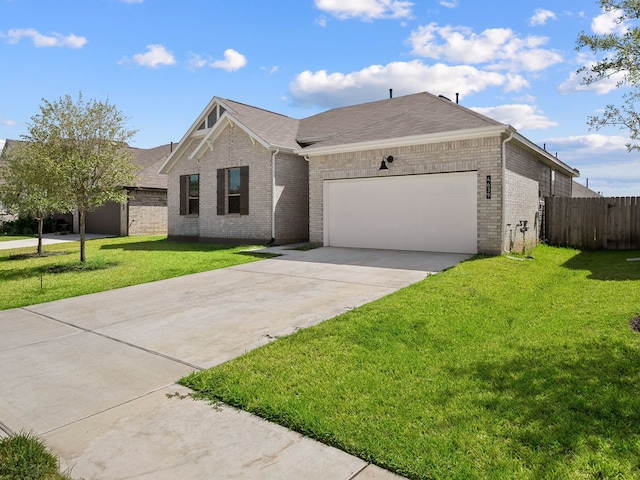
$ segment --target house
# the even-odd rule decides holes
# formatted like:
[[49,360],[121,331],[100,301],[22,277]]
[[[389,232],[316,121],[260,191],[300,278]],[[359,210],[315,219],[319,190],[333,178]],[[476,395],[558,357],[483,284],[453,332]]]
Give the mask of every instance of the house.
[[197,239],[216,241],[254,243],[290,243],[308,240],[309,198],[308,165],[303,155],[297,153],[300,147],[296,140],[299,121],[288,117],[229,100],[214,97],[198,117],[163,165],[160,172],[168,175],[168,234],[170,238]]
[[426,92],[335,109],[298,120],[214,96],[161,168],[168,176],[169,237],[284,243],[305,239],[321,245],[423,251],[495,254],[537,244],[544,198],[550,196],[572,196],[572,179],[580,173],[519,134],[515,129],[441,97]]
[[[136,184],[123,186],[128,194],[127,203],[122,205],[115,202],[108,202],[95,210],[87,213],[86,222],[86,233],[104,234],[117,236],[136,235],[163,235],[167,233],[167,177],[158,173],[160,167],[171,152],[172,145],[168,144],[149,149],[142,149],[131,147],[126,148],[132,155],[134,163],[139,167]],[[60,230],[79,232],[79,219],[77,214],[54,214]],[[21,142],[9,139],[5,143],[3,152],[15,147]]]
[[[584,186],[574,180],[572,187],[572,198],[593,198],[602,197],[601,194],[592,190],[586,186]],[[588,179],[587,184],[588,186]]]
[[[158,173],[159,169],[171,152],[173,145],[168,144],[148,149],[130,147],[126,148],[132,155],[134,163],[139,167],[136,184],[123,186],[127,193],[128,198],[126,203],[108,202],[95,210],[87,213],[85,228],[87,233],[114,235],[118,236],[151,235],[167,235],[167,177]],[[73,232],[79,232],[79,223],[78,214],[73,217]]]

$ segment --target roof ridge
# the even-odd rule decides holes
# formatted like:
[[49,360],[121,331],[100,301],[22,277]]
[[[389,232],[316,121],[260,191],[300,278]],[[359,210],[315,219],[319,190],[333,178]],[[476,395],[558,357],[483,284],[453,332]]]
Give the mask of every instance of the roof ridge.
[[299,119],[294,118],[287,115],[269,110],[259,107],[240,102],[230,99],[219,97],[221,101],[222,100],[226,102],[230,102],[238,105],[242,105],[242,106],[251,108],[255,110],[258,110],[275,115],[276,115],[289,119],[294,120],[298,120],[299,122]]

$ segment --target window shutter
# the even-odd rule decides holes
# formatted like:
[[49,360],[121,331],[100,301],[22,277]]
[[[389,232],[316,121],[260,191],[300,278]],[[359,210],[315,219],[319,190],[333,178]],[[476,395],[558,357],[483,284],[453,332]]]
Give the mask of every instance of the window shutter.
[[217,215],[225,215],[225,169],[218,169],[217,172]]
[[249,167],[245,166],[240,168],[240,215],[249,215]]
[[187,202],[189,175],[180,175],[180,191],[179,196],[180,194],[179,205],[179,215],[187,215]]

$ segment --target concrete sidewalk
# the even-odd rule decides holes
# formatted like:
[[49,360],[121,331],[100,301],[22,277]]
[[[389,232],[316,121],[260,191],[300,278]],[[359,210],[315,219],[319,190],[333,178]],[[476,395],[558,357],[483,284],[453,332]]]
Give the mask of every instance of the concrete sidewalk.
[[[80,234],[44,234],[42,242],[43,245],[48,245],[80,241]],[[37,247],[38,241],[37,237],[27,239],[3,241],[0,242],[0,250],[17,249],[15,248]],[[88,240],[111,237],[113,235],[90,234],[86,234],[85,238]]]
[[276,338],[317,323],[388,294],[467,258],[463,255],[324,248],[304,252],[278,248],[283,257],[19,309],[0,311],[0,429],[8,433],[22,430],[38,432],[75,477],[98,479],[148,478],[153,479],[199,478],[324,479],[390,479],[396,476],[334,448],[326,446],[244,412],[223,405],[215,406],[188,398],[188,390],[175,384],[176,380],[193,371],[217,365]]

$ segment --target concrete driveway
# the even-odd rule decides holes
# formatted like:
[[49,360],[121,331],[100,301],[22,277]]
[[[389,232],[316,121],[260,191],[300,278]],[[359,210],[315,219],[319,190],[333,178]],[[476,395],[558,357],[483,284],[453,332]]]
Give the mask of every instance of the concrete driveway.
[[275,247],[281,257],[238,266],[23,308],[0,312],[0,435],[23,430],[39,433],[76,477],[99,479],[253,478],[276,479],[383,479],[395,476],[359,459],[232,408],[183,398],[189,391],[174,382],[190,372],[220,364],[276,338],[317,323],[384,296],[464,260],[467,255],[330,248],[320,248],[304,252]]

